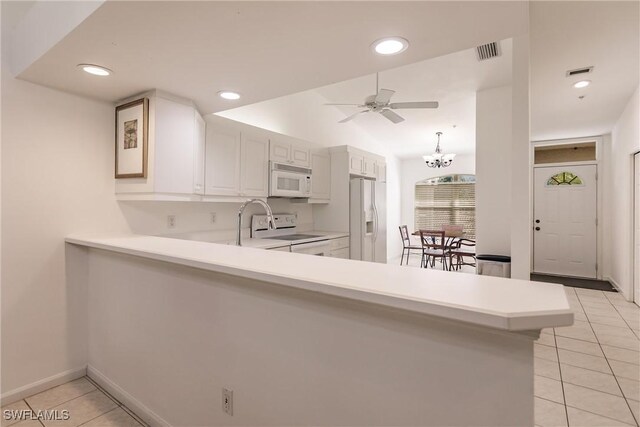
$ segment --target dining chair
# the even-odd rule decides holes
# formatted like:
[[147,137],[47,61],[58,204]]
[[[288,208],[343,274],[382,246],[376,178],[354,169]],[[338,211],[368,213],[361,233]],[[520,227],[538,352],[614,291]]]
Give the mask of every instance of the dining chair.
[[412,244],[409,233],[406,225],[399,226],[399,227],[403,245],[401,260],[401,265],[403,264],[403,260],[406,252],[406,265],[408,265],[409,257],[412,250],[416,251],[420,251],[422,254],[422,246]]
[[445,231],[439,230],[420,230],[420,238],[422,246],[422,253],[423,251],[421,267],[426,267],[431,261],[431,267],[434,267],[436,259],[438,259],[442,262],[443,270],[447,270],[447,259],[449,256],[449,250],[446,242]]
[[[469,239],[458,239],[454,244],[449,253],[450,254],[449,261],[449,269],[455,268],[455,270],[459,270],[463,265],[476,266],[476,244],[475,240]],[[465,258],[471,258],[472,262],[465,261]]]

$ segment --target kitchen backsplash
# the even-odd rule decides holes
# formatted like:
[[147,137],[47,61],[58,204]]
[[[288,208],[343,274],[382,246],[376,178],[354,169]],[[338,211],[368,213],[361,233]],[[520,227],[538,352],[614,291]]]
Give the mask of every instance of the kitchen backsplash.
[[[237,226],[237,215],[240,203],[172,202],[148,201],[120,201],[119,205],[133,233],[140,234],[159,235],[185,233],[196,231],[220,231],[223,240],[231,232],[235,231]],[[313,228],[313,220],[312,205],[297,203],[292,203],[286,199],[269,199],[268,202],[274,213],[293,213],[298,215],[298,222],[300,230],[309,230]],[[264,210],[258,205],[247,206],[243,216],[243,233],[248,233],[251,215],[256,214],[264,214]],[[174,226],[169,226],[169,215],[174,217]],[[215,213],[215,222],[211,219]]]

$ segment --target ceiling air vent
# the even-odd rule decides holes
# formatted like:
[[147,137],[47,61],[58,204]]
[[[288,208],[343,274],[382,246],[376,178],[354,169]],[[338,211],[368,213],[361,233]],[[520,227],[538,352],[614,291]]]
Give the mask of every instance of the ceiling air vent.
[[487,60],[501,55],[500,48],[498,42],[493,42],[476,47],[477,56],[479,61]]
[[577,69],[567,71],[565,76],[569,77],[578,75],[587,74],[593,72],[593,66],[589,66],[591,67],[585,67]]

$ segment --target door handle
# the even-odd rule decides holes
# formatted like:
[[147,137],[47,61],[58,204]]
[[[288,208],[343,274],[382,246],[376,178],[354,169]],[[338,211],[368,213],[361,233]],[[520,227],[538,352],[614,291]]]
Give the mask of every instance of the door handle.
[[536,232],[537,231],[540,231],[540,227],[535,227]]

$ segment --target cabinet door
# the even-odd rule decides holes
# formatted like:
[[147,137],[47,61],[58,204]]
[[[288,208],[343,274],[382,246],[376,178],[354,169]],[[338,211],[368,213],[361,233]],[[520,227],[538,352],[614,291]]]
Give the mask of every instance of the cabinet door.
[[330,256],[336,258],[349,259],[349,248],[347,247],[348,248],[336,249],[338,250],[333,250],[330,252]]
[[331,181],[330,157],[326,154],[314,153],[312,156],[312,189],[311,198],[316,199],[330,199]]
[[269,149],[269,138],[262,137],[243,132],[241,136],[241,184],[240,193],[242,196],[263,197],[268,197],[268,179],[269,167],[268,163]]
[[194,147],[194,172],[193,193],[196,194],[203,195],[205,190],[205,145],[206,123],[197,111],[195,113],[195,124]]
[[240,131],[230,128],[209,125],[206,130],[206,168],[205,181],[206,185],[205,192],[206,195],[239,195],[240,191],[240,172],[241,136]]
[[302,145],[293,144],[291,147],[291,164],[302,167],[307,168],[311,168],[311,152],[309,148]]
[[364,167],[364,157],[359,155],[354,154],[350,154],[349,159],[349,173],[361,175],[363,173]]
[[368,176],[375,176],[374,166],[375,164],[375,160],[371,158],[367,157],[364,157],[362,174]]
[[155,166],[152,170],[154,175],[154,192],[161,193],[191,194],[193,190],[194,170],[194,115],[195,111],[192,106],[171,101],[160,97],[155,97],[155,114],[154,149]]
[[289,163],[291,156],[291,144],[287,142],[283,142],[271,139],[270,144],[269,160],[280,163]]
[[375,166],[375,173],[377,181],[382,182],[386,182],[386,163],[381,161],[376,161]]

